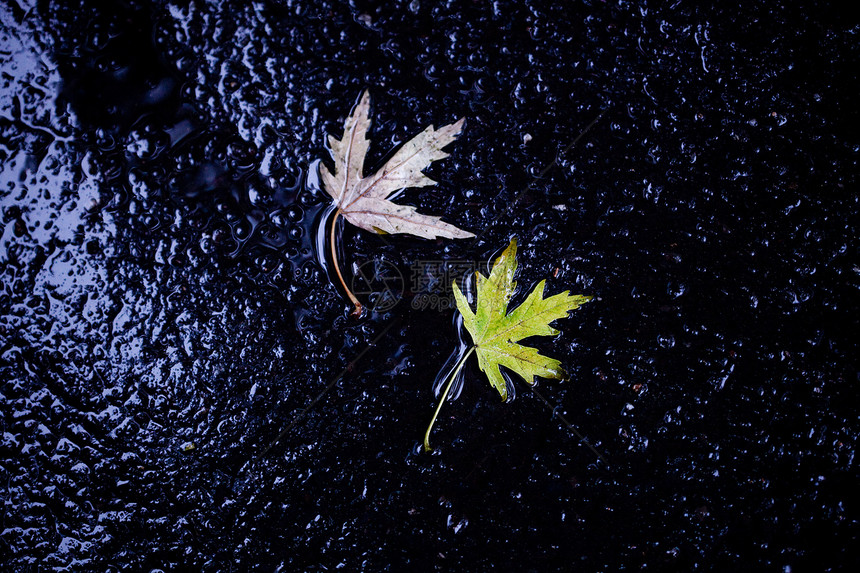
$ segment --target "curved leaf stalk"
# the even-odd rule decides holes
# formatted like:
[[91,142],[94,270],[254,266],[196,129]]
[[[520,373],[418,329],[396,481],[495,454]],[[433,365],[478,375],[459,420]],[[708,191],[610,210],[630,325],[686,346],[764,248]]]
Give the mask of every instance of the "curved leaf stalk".
[[332,219],[330,235],[330,247],[333,264],[337,275],[343,288],[350,300],[354,305],[354,309],[351,314],[353,316],[359,316],[363,309],[362,305],[347,286],[340,270],[337,256],[335,240],[335,232],[338,216],[339,218],[342,213],[341,209],[337,209]]
[[472,346],[464,356],[460,360],[457,364],[445,388],[425,434],[424,441],[424,450],[429,451],[432,449],[429,442],[430,434],[434,424],[451,388],[453,383],[469,356],[474,352],[476,347]]

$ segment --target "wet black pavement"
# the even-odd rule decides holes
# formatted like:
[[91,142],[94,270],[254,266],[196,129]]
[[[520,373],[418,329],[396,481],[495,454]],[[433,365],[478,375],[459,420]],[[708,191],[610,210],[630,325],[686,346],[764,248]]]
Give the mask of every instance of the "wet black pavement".
[[[858,563],[857,472],[858,393],[857,117],[858,24],[834,9],[754,3],[731,9],[627,2],[519,3],[86,2],[83,8],[56,1],[10,0],[0,7],[0,403],[2,409],[0,569],[14,571],[485,571],[705,570],[854,571]],[[467,366],[463,393],[442,410],[428,455],[419,446],[435,404],[433,381],[459,342],[452,309],[431,308],[411,284],[413,268],[435,261],[486,261],[513,237],[520,239],[520,285],[548,278],[548,289],[595,295],[596,299],[560,323],[561,336],[535,344],[562,361],[571,379],[540,384],[539,391],[607,459],[604,464],[522,383],[513,402],[503,405],[473,363]],[[466,132],[428,172],[441,183],[399,199],[482,236],[477,242],[381,237],[348,226],[342,231],[343,266],[349,276],[372,266],[400,271],[407,290],[396,306],[355,319],[314,252],[327,200],[316,179],[317,160],[328,157],[325,144],[365,87],[373,95],[370,166],[421,129],[466,117]]]

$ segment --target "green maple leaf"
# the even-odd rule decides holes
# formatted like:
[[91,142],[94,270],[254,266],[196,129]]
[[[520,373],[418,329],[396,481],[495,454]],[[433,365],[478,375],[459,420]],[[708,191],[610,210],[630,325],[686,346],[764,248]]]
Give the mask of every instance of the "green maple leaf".
[[523,339],[534,336],[553,336],[559,332],[550,325],[553,321],[567,316],[568,312],[591,300],[592,296],[570,295],[568,291],[544,298],[545,279],[540,282],[521,305],[509,313],[508,305],[516,290],[514,278],[517,266],[516,256],[517,246],[516,239],[512,239],[508,247],[496,260],[488,278],[476,272],[476,312],[472,311],[467,300],[455,282],[453,288],[457,307],[463,317],[465,326],[472,338],[474,345],[458,364],[445,390],[425,436],[425,449],[429,450],[429,433],[453,381],[467,358],[473,351],[477,354],[479,366],[503,400],[507,399],[506,383],[499,367],[503,366],[515,372],[530,384],[534,384],[534,377],[539,376],[550,379],[560,379],[566,376],[558,360],[542,355],[534,348],[519,344]]

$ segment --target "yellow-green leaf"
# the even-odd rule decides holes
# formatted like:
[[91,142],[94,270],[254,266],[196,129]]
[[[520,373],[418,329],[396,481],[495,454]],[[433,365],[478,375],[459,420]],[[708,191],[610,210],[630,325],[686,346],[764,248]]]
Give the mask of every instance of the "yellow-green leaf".
[[508,399],[505,380],[500,371],[501,365],[519,374],[528,384],[533,384],[535,376],[559,380],[565,375],[558,360],[541,355],[536,349],[517,343],[530,336],[550,336],[558,333],[550,325],[553,321],[567,316],[568,312],[591,300],[591,296],[571,295],[567,291],[544,299],[545,281],[541,281],[520,306],[508,313],[508,305],[516,290],[514,278],[517,265],[516,256],[517,246],[516,239],[512,239],[510,244],[496,260],[487,279],[476,272],[476,309],[474,313],[457,285],[453,285],[456,304],[464,319],[464,325],[472,337],[480,368],[503,399]]
[[571,295],[567,291],[544,299],[545,280],[540,282],[521,305],[508,313],[508,306],[516,291],[515,275],[517,264],[516,258],[517,244],[515,238],[496,260],[487,278],[476,272],[476,311],[472,310],[464,295],[454,282],[453,289],[456,304],[474,344],[458,361],[443,392],[424,437],[424,450],[430,451],[430,433],[454,381],[468,358],[473,352],[477,354],[480,369],[486,374],[492,386],[497,389],[503,399],[507,399],[506,382],[500,367],[508,368],[519,375],[531,385],[535,376],[559,380],[565,375],[558,360],[541,355],[535,348],[519,344],[523,339],[534,336],[550,336],[558,333],[550,324],[555,320],[567,316],[568,312],[591,300],[591,296]]

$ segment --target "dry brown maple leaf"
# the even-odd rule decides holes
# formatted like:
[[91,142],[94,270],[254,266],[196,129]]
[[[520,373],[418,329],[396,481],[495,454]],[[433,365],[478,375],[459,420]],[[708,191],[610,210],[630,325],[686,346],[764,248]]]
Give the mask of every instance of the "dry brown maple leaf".
[[331,227],[331,248],[334,265],[341,283],[355,306],[355,314],[360,313],[361,305],[345,284],[337,263],[334,241],[336,218],[341,215],[351,223],[365,230],[389,234],[404,233],[426,238],[469,238],[475,235],[442,221],[440,217],[418,213],[415,207],[396,204],[388,198],[405,188],[435,185],[434,181],[422,173],[432,162],[449,156],[442,149],[458,137],[464,124],[463,117],[455,123],[436,129],[431,125],[406,143],[378,170],[367,177],[363,176],[364,162],[369,146],[367,133],[370,126],[369,109],[370,99],[369,92],[365,90],[359,102],[345,122],[343,137],[339,140],[329,134],[330,152],[335,165],[333,173],[324,164],[320,168],[321,180],[326,191],[332,198],[337,209]]

